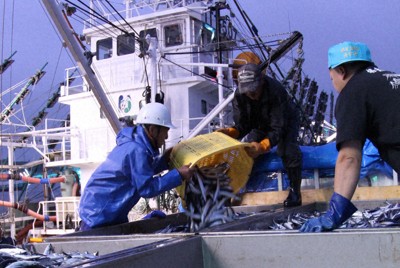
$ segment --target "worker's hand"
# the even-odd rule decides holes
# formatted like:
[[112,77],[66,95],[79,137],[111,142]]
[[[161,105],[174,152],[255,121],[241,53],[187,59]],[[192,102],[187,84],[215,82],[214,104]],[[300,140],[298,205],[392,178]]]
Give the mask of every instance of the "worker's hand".
[[338,227],[350,217],[351,217],[353,213],[357,211],[357,208],[352,204],[350,200],[334,192],[331,198],[328,211],[323,215],[319,217],[311,219],[304,223],[302,227],[300,228],[300,232],[315,232],[330,231]]
[[257,129],[252,129],[252,130],[243,137],[242,136],[241,142],[245,142],[249,143],[263,140],[266,136],[267,138],[267,133],[261,130]]
[[217,129],[216,132],[220,132],[231,137],[236,139],[238,138],[240,133],[239,132],[236,128],[219,128],[221,129]]
[[146,219],[155,218],[162,219],[166,217],[166,214],[163,212],[159,210],[155,210],[150,213],[146,215],[142,218],[143,220]]
[[269,139],[265,139],[260,142],[251,142],[249,147],[246,147],[245,149],[248,155],[253,158],[257,158],[259,155],[264,154],[270,151],[271,147]]
[[191,164],[187,164],[189,165],[185,165],[179,168],[178,167],[178,172],[179,172],[182,178],[182,180],[186,181],[190,181],[195,171],[196,167],[190,167]]

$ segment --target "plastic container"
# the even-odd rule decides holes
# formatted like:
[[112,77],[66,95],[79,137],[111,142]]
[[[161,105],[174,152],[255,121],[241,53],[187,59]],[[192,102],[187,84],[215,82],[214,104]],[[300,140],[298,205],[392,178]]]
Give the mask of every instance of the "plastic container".
[[[199,167],[213,167],[222,163],[227,163],[230,167],[227,174],[231,179],[230,185],[233,189],[234,193],[236,193],[247,183],[253,164],[253,159],[248,156],[244,148],[249,145],[247,143],[243,143],[224,134],[218,132],[214,132],[204,135],[200,135],[188,140],[182,141],[173,148],[171,155],[171,165],[175,168],[177,168],[191,163],[192,166],[196,165]],[[185,182],[181,186],[177,187],[177,191],[183,200],[184,198]]]

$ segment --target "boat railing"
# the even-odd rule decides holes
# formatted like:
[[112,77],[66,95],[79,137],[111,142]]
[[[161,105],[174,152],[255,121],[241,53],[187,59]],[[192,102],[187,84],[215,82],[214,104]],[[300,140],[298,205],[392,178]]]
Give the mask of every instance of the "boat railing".
[[67,197],[56,197],[55,200],[49,201],[43,201],[39,202],[38,212],[46,217],[56,216],[56,222],[47,221],[43,223],[43,228],[39,229],[35,227],[35,224],[33,224],[33,228],[31,234],[34,237],[38,237],[48,235],[58,235],[70,233],[75,231],[79,226],[80,218],[78,212],[80,197],[74,196]]
[[[83,129],[78,129],[74,127],[65,126],[55,129],[47,129],[48,134],[43,138],[43,153],[47,158],[47,166],[55,166],[64,164],[68,162],[83,161],[89,161],[91,162],[104,160],[107,154],[115,144],[115,135],[112,135],[112,132],[108,126]],[[99,141],[95,142],[97,138]]]
[[[62,161],[70,160],[71,156],[71,139],[76,131],[75,128],[71,128],[67,120],[53,119],[45,119],[45,129],[40,132],[42,136],[43,152],[47,159],[47,162]],[[54,125],[55,122],[59,127],[54,128],[49,126]]]
[[[90,6],[94,11],[94,6],[98,7],[97,8],[96,12],[101,13],[107,20],[111,21],[115,21],[121,18],[121,16],[126,19],[132,18],[133,17],[145,15],[164,10],[176,8],[185,7],[197,3],[203,2],[203,0],[149,0],[129,1],[125,1],[125,10],[118,10],[118,12],[110,12],[110,9],[103,6],[96,0],[96,5],[93,4],[94,0],[90,0]],[[91,17],[84,22],[84,29],[91,28],[99,25],[96,20]]]
[[82,75],[78,73],[76,73],[76,69],[79,67],[75,66],[74,67],[66,68],[65,71],[65,76],[66,80],[65,84],[61,87],[60,94],[61,97],[67,96],[78,93],[87,92],[88,90],[88,86],[84,79]]

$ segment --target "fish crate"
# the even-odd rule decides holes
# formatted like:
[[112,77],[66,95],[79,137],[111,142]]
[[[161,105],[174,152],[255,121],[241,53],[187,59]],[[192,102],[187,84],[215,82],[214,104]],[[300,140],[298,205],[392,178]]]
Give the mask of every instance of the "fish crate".
[[43,228],[39,230],[35,230],[35,226],[32,233],[34,237],[38,236],[57,235],[65,234],[73,232],[79,227],[80,218],[78,212],[80,197],[71,196],[69,197],[56,197],[54,201],[43,201],[39,202],[39,207],[38,212],[42,210],[43,215],[50,216],[56,216],[56,222],[46,222],[43,224]]
[[[200,135],[188,140],[182,141],[174,147],[171,153],[171,167],[178,168],[184,165],[191,164],[191,166],[206,167],[212,167],[224,163],[228,164],[229,168],[227,174],[231,180],[230,185],[233,189],[233,193],[237,193],[246,184],[252,169],[253,163],[253,159],[246,153],[245,148],[250,145],[247,143],[243,143],[224,134],[217,132],[201,135]],[[181,186],[177,187],[177,191],[181,198],[184,199],[185,182]]]
[[[220,164],[225,163],[229,165],[229,169],[227,174],[231,179],[231,185],[235,194],[246,184],[253,166],[253,159],[247,155],[245,149],[248,145],[248,143],[243,143],[224,134],[219,132],[214,132],[208,134],[200,135],[188,140],[183,141],[177,144],[173,149],[171,153],[171,164],[174,168],[178,168],[184,165],[198,166],[199,168],[206,167],[214,167]],[[185,182],[181,186],[177,187],[177,191],[182,198],[184,196]]]

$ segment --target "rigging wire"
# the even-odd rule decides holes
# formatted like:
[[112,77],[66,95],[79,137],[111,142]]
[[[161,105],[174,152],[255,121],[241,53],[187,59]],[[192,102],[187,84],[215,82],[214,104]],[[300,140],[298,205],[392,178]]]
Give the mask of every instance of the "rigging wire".
[[[245,11],[240,5],[237,0],[233,0],[242,16],[246,24],[252,35],[253,37],[254,35],[257,39],[254,40],[258,46],[260,52],[265,60],[267,59],[267,56],[263,53],[263,49],[262,49],[260,44],[259,41],[261,41],[258,35],[258,31],[257,29],[250,19]],[[267,51],[267,54],[269,51],[270,50],[266,47],[263,48]]]
[[[85,18],[81,17],[75,13],[73,17],[71,17],[79,23],[83,25],[84,25]],[[71,30],[73,30],[73,28],[72,26],[69,22],[69,20],[67,16],[66,17],[64,12],[63,11],[64,17],[68,22],[69,27],[70,25]],[[100,29],[99,27],[95,26],[99,31],[104,32],[109,35],[110,34],[103,29]],[[97,71],[94,65],[92,65],[92,69],[96,71]],[[87,49],[82,45],[83,50],[87,51]],[[110,31],[110,30],[107,31],[111,32],[113,36],[115,34]],[[79,21],[76,17],[80,19],[82,20],[80,21]],[[94,99],[95,99],[93,95],[92,97]],[[73,63],[72,57],[71,60]],[[75,35],[76,37],[78,36],[76,35]],[[86,13],[88,13],[87,11]],[[70,55],[69,53],[68,55]],[[104,86],[104,83],[103,84]]]
[[[107,19],[91,8],[86,5],[83,5],[89,8],[92,12],[93,14],[93,12],[98,15],[94,16],[102,21],[107,21],[111,26],[112,27],[117,29],[125,33],[121,28],[112,23]],[[247,44],[246,46],[238,47],[232,47],[228,50],[237,49],[249,49],[260,48],[260,44]],[[110,7],[114,10],[116,14],[123,19],[127,26],[128,25],[137,35],[137,33],[132,27],[121,15],[108,0],[107,2]],[[147,83],[148,85],[149,83],[148,78],[145,58],[143,58],[145,72]],[[203,52],[189,52],[187,53],[180,53],[183,54],[188,54],[201,53]],[[81,8],[81,11],[88,14],[91,13]],[[263,44],[265,44],[275,42],[273,41],[269,41],[267,42],[263,42]],[[179,52],[177,53],[173,53],[167,53],[167,54],[171,55],[175,54],[179,54]],[[109,12],[112,13],[108,7],[106,7]],[[174,64],[178,66],[179,66],[179,64],[175,62]],[[113,16],[117,21],[118,21],[114,14]],[[197,75],[196,74],[188,70],[193,74]],[[117,34],[115,33],[112,35],[114,36]],[[274,41],[278,43],[279,40]],[[78,1],[81,3],[82,5],[82,1]],[[257,37],[253,37],[254,40]],[[68,1],[66,1],[70,3],[72,2]],[[173,61],[169,60],[167,60],[171,62]],[[204,52],[203,53],[207,53],[208,52]],[[78,8],[78,5],[74,5],[77,6]],[[138,40],[137,37],[136,40]],[[122,28],[122,23],[121,26]],[[185,69],[187,68],[182,68]]]
[[181,68],[194,75],[201,77],[206,80],[212,82],[217,85],[219,85],[227,89],[231,89],[232,88],[223,84],[218,83],[218,81],[214,78],[210,78],[195,72],[179,64],[164,57],[161,58]]
[[[238,49],[242,49],[242,50],[246,49],[250,49],[254,51],[253,48],[260,48],[260,45],[262,44],[247,44],[246,46],[238,47]],[[117,15],[123,18],[117,10],[108,2],[107,2],[113,9]],[[252,39],[255,40],[253,39],[259,38],[261,41],[261,37],[260,36],[256,37],[253,35]],[[109,21],[109,20],[103,17],[102,21]],[[264,46],[269,43],[266,42],[263,42],[262,45]],[[125,21],[127,20],[124,20],[131,29],[134,29]],[[99,15],[96,17],[101,16],[98,12],[95,12]],[[107,8],[108,11],[111,11],[109,10],[111,9]],[[84,12],[88,13],[90,12],[86,11]],[[240,21],[236,19],[236,21],[240,22]],[[118,27],[116,28],[120,30],[120,28]],[[114,24],[112,25],[115,25],[111,27],[113,27],[116,25]],[[246,41],[248,40],[244,39],[242,39]],[[112,16],[115,18],[115,15]],[[275,41],[278,42],[279,42],[279,40]],[[269,48],[271,47],[269,46],[268,46]],[[231,50],[233,49],[231,48],[230,48]],[[270,42],[272,41],[267,41]],[[92,8],[91,10],[93,10]],[[244,32],[243,30],[242,32]]]
[[[18,122],[23,123],[21,124],[30,128],[28,123],[27,123],[29,119],[26,113],[25,112],[26,108],[25,107],[25,103],[21,101],[20,105],[20,109],[16,110],[13,111],[11,115],[11,116],[15,116],[14,122],[15,120]],[[36,107],[36,105],[30,105],[34,102],[37,102],[37,100],[43,100],[43,95],[38,97],[31,94],[27,100],[29,103],[29,107]],[[18,128],[22,126],[17,126],[15,123],[13,132],[18,132]],[[55,72],[57,71],[60,59],[61,53],[61,51],[59,57],[57,64],[57,67]],[[1,124],[1,129],[3,133],[4,128],[4,124]],[[24,157],[25,153],[23,153],[19,156]],[[12,18],[14,18],[14,10],[12,13]],[[34,88],[29,91],[34,91],[35,85],[33,85]],[[5,93],[6,92],[2,91],[2,96],[4,95]],[[5,98],[2,97],[2,104]],[[21,117],[16,116],[18,114],[21,114]],[[54,76],[53,78],[52,85],[54,82]],[[20,84],[16,85],[20,87]],[[12,89],[16,87],[15,85],[14,87],[10,89]],[[9,94],[10,97],[13,94]],[[47,15],[47,12],[44,13]],[[28,79],[24,80],[27,81]],[[14,19],[11,20],[14,21]],[[17,149],[19,148],[18,146]]]
[[[61,46],[60,49],[57,61],[54,72],[52,80],[50,86],[50,88],[53,88],[56,76],[56,73],[58,69],[61,58],[61,57],[63,50],[63,46]],[[48,98],[46,99],[49,99],[50,98],[52,94],[50,90],[48,92]],[[47,100],[46,100],[43,105],[45,108],[45,106],[47,102]]]
[[66,0],[66,2],[67,2],[79,9],[83,12],[95,17],[104,22],[126,34],[130,34],[124,29],[122,29],[109,20],[104,17],[104,16],[100,14],[95,10],[91,8],[84,3],[80,0],[77,1],[80,3],[90,10],[91,11],[88,11],[77,5],[69,0]]
[[[235,26],[238,30],[238,33],[243,37],[240,41],[246,45],[247,46],[247,50],[249,50],[255,54],[257,55],[260,53],[257,53],[254,47],[255,46],[254,44],[250,44],[249,40],[253,40],[254,38],[249,29],[247,26],[243,25],[243,21],[240,20],[235,16],[232,20]],[[246,47],[243,48],[246,49]],[[244,52],[244,50],[241,51]]]
[[[51,84],[48,91],[47,99],[42,98],[42,96],[40,96],[35,100],[39,103],[40,100],[42,104],[41,104],[37,106],[37,110],[33,113],[36,114],[37,114],[45,109],[46,109],[46,104],[51,95],[55,93],[55,92],[59,90],[58,87],[56,90],[52,91],[52,88],[54,88],[54,83],[56,75],[56,73],[58,69],[61,57],[63,50],[63,46],[61,46],[57,61],[54,71],[52,79]],[[57,119],[57,114],[55,115]],[[62,104],[58,105],[61,106],[61,105]]]
[[[129,36],[129,32],[126,30],[116,26],[115,24],[110,21],[93,9],[84,4],[84,6],[88,7],[90,11],[85,10],[82,8],[75,5],[77,7],[83,12],[87,14],[93,15],[93,13],[96,13],[95,17],[99,19],[104,22],[107,22],[110,26],[119,30]],[[134,35],[134,39],[140,43],[144,41],[135,36],[139,34],[132,28],[132,27],[121,15],[118,11],[116,11],[114,7],[108,2],[109,4],[115,11],[133,31],[136,35]],[[145,77],[146,75],[146,80],[147,87],[145,88],[148,88],[150,84],[149,79],[145,57],[141,57],[143,59],[144,73]],[[141,49],[140,45],[138,48],[135,41],[134,50],[135,51],[140,51]],[[117,33],[115,33],[111,32],[111,37],[118,37]],[[139,54],[136,52],[134,53],[136,54],[140,57],[141,53]],[[143,93],[144,94],[146,93],[146,89]],[[116,20],[118,21],[114,15],[113,15]],[[122,25],[121,23],[121,27],[125,27]],[[66,1],[69,2],[70,4],[70,1]]]
[[30,78],[27,78],[23,80],[9,88],[3,91],[2,92],[0,95],[1,99],[0,100],[2,104],[2,105],[6,106],[6,105],[3,101],[3,96],[5,96],[7,94],[20,87],[27,82]]
[[130,29],[138,36],[139,36],[135,29],[129,24],[115,8],[108,0],[105,1],[111,6],[115,13],[117,13],[121,19],[125,22],[127,26],[129,26]]
[[[146,72],[147,83],[149,83],[148,81],[148,77],[147,72],[146,63],[145,59],[143,59],[144,61],[144,65]],[[108,20],[103,17],[102,21],[110,21]],[[115,10],[115,9],[108,1],[107,3]],[[130,28],[134,30],[128,23],[127,24]],[[115,24],[110,24],[113,26],[111,27],[116,27]],[[118,11],[117,14],[121,17],[122,17]],[[117,29],[121,30],[118,26]],[[246,46],[248,47],[247,48],[250,48],[250,46]],[[246,48],[245,46],[244,48],[243,46],[242,49]],[[180,65],[176,63],[174,63],[177,65]],[[70,1],[67,2],[71,3]],[[82,3],[81,1],[78,2]],[[100,13],[95,12],[98,14]],[[87,10],[86,13],[88,13]],[[124,21],[126,22],[125,19]],[[169,53],[172,54],[174,53]],[[134,32],[136,32],[135,30]]]
[[[128,33],[120,22],[120,27],[113,23],[102,15],[96,11],[92,8],[81,2],[83,1],[78,1],[90,10],[88,11],[81,7],[77,5],[72,3],[71,1],[66,1],[78,8],[81,12],[86,14],[90,14],[96,18],[111,25],[111,27],[117,29],[126,34]],[[256,36],[251,33],[248,35],[253,37],[249,38],[244,38],[243,40],[247,45],[240,47],[235,48],[243,50],[247,49],[254,51],[255,48],[261,49],[261,45],[266,46],[264,45],[272,43],[275,41],[270,41],[259,43],[256,39],[262,40],[260,36]],[[117,21],[119,21],[114,14],[114,13],[118,15],[133,31],[137,36],[137,33],[132,27],[121,15],[110,2],[106,0],[107,4],[116,12],[112,13],[106,5],[105,7],[110,14],[112,14],[113,18]],[[145,58],[143,57],[144,68],[146,77],[146,81],[149,86],[149,83],[147,71]],[[255,44],[249,44],[247,41],[248,39],[255,40]],[[181,53],[183,54],[206,53],[208,52],[189,52],[187,53]],[[114,33],[110,36],[116,37],[118,33]],[[243,25],[240,21],[236,19],[239,25]],[[276,44],[281,40],[275,40]],[[231,47],[231,48],[227,49],[228,50],[236,49]],[[175,65],[179,66],[179,64],[175,62]],[[135,37],[135,41],[139,39]],[[90,24],[95,25],[95,22]],[[181,66],[182,69],[187,69]],[[97,6],[100,11],[101,8]],[[169,53],[171,55],[175,53]],[[242,32],[247,32],[243,30]],[[268,46],[269,49],[271,46]],[[135,47],[136,49],[136,42]]]
[[[129,46],[130,48],[134,48],[135,51],[140,51],[141,54],[141,48],[140,43],[141,45],[144,41],[145,42],[142,38],[140,38],[138,33],[137,32],[125,19],[120,13],[120,12],[116,10],[114,6],[108,1],[106,0],[106,2],[110,5],[114,12],[111,12],[109,8],[107,6],[106,8],[113,17],[115,20],[115,21],[119,23],[121,27],[129,27],[129,29],[131,29],[134,34],[133,37],[139,44],[140,45],[136,45],[136,42],[134,43],[135,45],[133,46]],[[117,14],[119,18],[123,20],[126,26],[119,22],[121,21],[114,15],[115,13]],[[129,34],[128,30],[125,34],[125,35],[132,36],[130,32]],[[113,37],[117,37],[119,35],[115,33],[115,36]],[[137,55],[140,56],[140,54]]]
[[[13,42],[14,22],[14,13],[15,3],[13,0],[12,4],[11,21],[11,39],[10,46],[11,52],[13,49]],[[6,1],[4,1],[3,10],[3,16],[2,29],[3,37],[2,35],[2,40],[6,40],[4,38],[5,21]],[[3,90],[3,78],[1,74],[1,82],[0,87],[1,91],[0,92],[2,96]],[[1,60],[3,60],[4,43],[2,41],[1,56]],[[12,77],[12,67],[11,65],[10,76],[10,83],[11,85]],[[0,131],[3,132],[3,124],[0,124]],[[0,156],[1,161],[3,158],[3,156],[1,154]],[[8,101],[11,101],[11,96],[10,94],[10,100]],[[3,190],[3,197],[5,193]],[[2,153],[2,149],[0,152],[0,154]],[[14,164],[16,163],[14,158]],[[11,211],[8,211],[8,215],[10,212]],[[1,99],[3,100],[3,96]]]
[[[168,59],[165,60],[167,60],[178,66],[179,66],[184,69],[195,75],[201,76],[200,75],[193,72],[192,71],[185,68],[184,68],[177,63],[172,61]],[[254,45],[248,44],[246,48],[246,46],[238,47],[240,49],[245,49],[247,48],[254,49],[256,45]],[[148,79],[146,67],[147,63],[144,57],[143,56],[143,60],[145,71],[146,69],[145,75],[146,73],[147,82],[148,84]],[[116,36],[116,33],[113,33],[110,29],[109,31],[114,35],[112,36]],[[133,29],[132,26],[130,26],[127,22],[127,25]],[[104,28],[104,33],[105,31],[109,28]],[[175,53],[169,53],[168,54],[172,55]],[[97,26],[96,26],[99,30],[101,28]],[[54,77],[52,83],[53,86],[54,81]],[[211,81],[215,82],[216,81],[210,80]],[[107,2],[112,6],[108,1]],[[161,79],[160,78],[160,83],[161,83]],[[196,53],[200,53],[202,52],[198,52]],[[160,64],[158,67],[160,68]],[[120,31],[120,28],[116,28],[119,29]],[[160,89],[161,87],[161,85],[160,84]],[[120,15],[119,12],[118,15]],[[113,25],[112,27],[114,27]],[[57,32],[56,30],[55,32]],[[207,53],[206,51],[205,53]],[[177,52],[176,54],[178,54]],[[188,54],[187,52],[186,54]],[[192,54],[194,54],[193,52]],[[216,84],[218,84],[217,82]],[[47,16],[47,13],[46,14]],[[161,61],[161,58],[160,59]]]
[[[0,55],[1,61],[3,61],[4,49],[5,32],[5,25],[6,1],[4,1],[3,4],[3,10],[2,19],[3,17],[2,24],[2,36],[1,40],[3,40],[1,43],[1,48]],[[10,40],[11,38],[10,46],[11,52],[13,48],[13,35],[14,11],[15,3],[13,0],[12,5],[12,10],[11,14],[12,14],[11,23],[12,27],[11,34]],[[4,99],[3,96],[3,75],[1,75],[0,78],[0,93],[2,97],[1,98],[2,104]],[[12,77],[12,67],[11,65],[10,76],[10,83],[11,85]],[[0,150],[0,159],[3,159],[3,150]],[[0,131],[2,134],[3,130],[3,124],[0,124]],[[10,94],[9,99],[10,102],[12,98]]]
[[[60,42],[65,48],[64,43],[64,42],[62,38],[61,38],[59,33],[57,29],[55,28],[54,23],[50,17],[49,16],[42,2],[40,0],[42,9],[48,20],[50,25],[51,25],[54,32],[58,38]],[[71,63],[75,64],[75,62],[72,57],[68,50],[69,49],[65,49],[66,52],[71,62]]]
[[[122,16],[114,7],[108,0],[106,0],[106,1],[113,9],[119,16],[131,29],[136,35],[136,36],[140,36],[139,35],[136,31]],[[147,90],[150,86],[148,75],[148,73],[145,62],[144,57],[142,57],[143,59],[144,68],[146,77],[147,85],[147,86],[142,95],[144,97],[146,96]],[[138,37],[136,37],[135,40],[136,40],[141,44],[146,41],[141,39]],[[139,48],[140,54],[142,53],[140,45]],[[161,79],[160,81],[160,91],[161,89]],[[135,47],[136,49],[136,46]],[[140,55],[139,56],[140,58]]]

